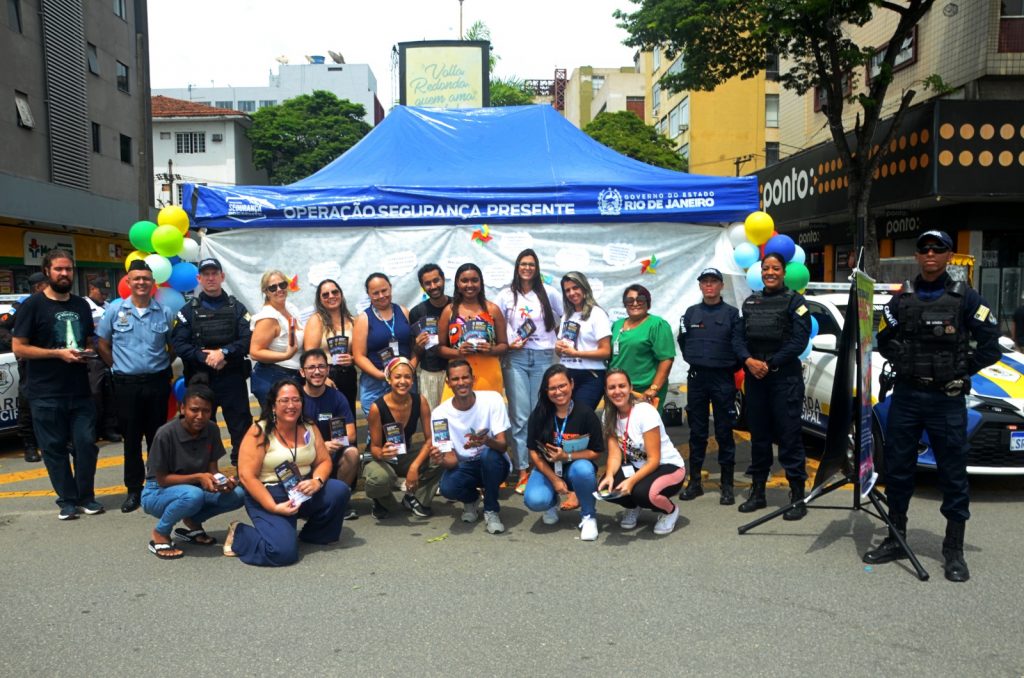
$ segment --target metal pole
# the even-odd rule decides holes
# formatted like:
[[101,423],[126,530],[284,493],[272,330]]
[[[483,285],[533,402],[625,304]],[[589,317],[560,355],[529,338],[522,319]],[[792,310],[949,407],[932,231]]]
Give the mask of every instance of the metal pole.
[[459,0],[459,39],[464,41],[463,22],[463,12],[462,12],[464,0]]

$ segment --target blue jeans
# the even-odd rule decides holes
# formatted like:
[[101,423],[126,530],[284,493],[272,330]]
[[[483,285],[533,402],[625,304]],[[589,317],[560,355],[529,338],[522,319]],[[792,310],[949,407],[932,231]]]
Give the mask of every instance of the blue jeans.
[[[594,517],[596,500],[593,494],[597,487],[596,468],[590,460],[582,459],[571,462],[564,476],[566,484],[570,490],[576,493],[579,501],[581,517]],[[550,480],[542,472],[536,471],[530,474],[524,493],[524,501],[527,508],[532,511],[543,512],[556,505],[558,497]]]
[[606,370],[578,369],[569,369],[569,374],[574,383],[573,396],[574,401],[585,405],[595,411],[604,395],[604,390]]
[[507,456],[488,447],[480,456],[474,459],[460,461],[457,467],[445,471],[441,479],[440,488],[442,495],[447,498],[467,503],[475,502],[479,497],[478,488],[482,487],[484,491],[484,511],[499,512],[498,494],[500,484],[510,473],[510,463]]
[[[98,453],[98,449],[95,443],[95,404],[90,396],[78,397],[54,397],[33,399],[30,404],[35,436],[53,488],[57,495],[56,503],[63,508],[83,505],[95,499],[94,484]],[[71,455],[74,459],[74,471],[70,463],[68,447],[69,442],[72,447]]]
[[297,370],[281,367],[275,364],[256,363],[250,377],[250,390],[261,408],[261,412],[265,410],[265,400],[272,386],[277,382],[283,379],[292,379],[297,385],[302,382]]
[[[370,408],[374,402],[390,390],[390,388],[386,381],[375,378],[361,373],[359,381],[359,394],[360,406],[364,416],[368,416]],[[352,403],[352,408],[354,411],[354,403]]]
[[527,428],[529,416],[536,405],[543,374],[554,362],[554,349],[537,350],[524,348],[507,352],[503,362],[503,378],[509,404],[512,438],[511,454],[515,468],[522,470],[529,469],[529,456],[527,440]]
[[170,536],[175,525],[180,521],[187,518],[200,525],[211,517],[239,509],[244,504],[245,492],[241,486],[236,486],[232,492],[222,493],[204,491],[201,487],[185,484],[162,487],[154,480],[147,480],[142,491],[141,501],[143,509],[146,513],[159,519],[155,529],[159,534]]

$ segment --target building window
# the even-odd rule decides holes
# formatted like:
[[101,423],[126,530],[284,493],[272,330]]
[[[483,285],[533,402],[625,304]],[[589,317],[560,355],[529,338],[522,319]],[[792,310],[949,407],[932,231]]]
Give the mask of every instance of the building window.
[[224,101],[215,101],[214,107],[218,108],[227,109],[233,109],[233,100],[226,100]]
[[179,132],[175,133],[176,145],[176,153],[181,154],[188,154],[205,153],[205,132]]
[[1024,0],[1002,0],[997,52],[1024,52]]
[[17,122],[18,126],[28,129],[34,129],[34,121],[27,93],[15,91],[15,101]]
[[[820,112],[827,104],[827,98],[824,86],[820,86],[814,89],[813,106],[814,112]],[[843,96],[848,97],[852,92],[852,87],[850,78],[845,74],[842,80]]]
[[269,107],[277,105],[277,100],[259,100],[259,108]]
[[169,132],[160,132],[158,137],[162,140],[170,140],[171,138],[171,133]]
[[132,164],[133,159],[132,146],[132,138],[120,133],[120,158],[123,163]]
[[117,89],[125,93],[130,93],[129,76],[129,71],[128,66],[118,61],[116,65],[116,77]]
[[767,81],[778,81],[780,73],[779,68],[779,59],[778,54],[772,53],[768,53],[766,60],[766,72],[765,76]]
[[127,20],[126,0],[112,0],[113,13],[117,16],[123,19]]
[[592,91],[593,93],[597,93],[603,86],[605,81],[605,77],[600,75],[596,75],[591,77]]
[[[910,33],[904,40],[900,50],[897,54],[893,66],[893,73],[909,66],[916,62],[917,56],[916,43],[917,27],[915,26]],[[872,56],[868,68],[868,80],[878,77],[881,71],[881,65],[888,46],[887,44],[878,48]]]
[[97,47],[91,43],[87,43],[87,62],[89,71],[95,75],[99,75],[100,73],[98,54]]
[[254,112],[256,109],[254,100],[238,100],[238,110],[244,112]]
[[688,160],[690,152],[690,147],[689,143],[687,143],[682,145],[678,148],[677,153],[679,156]]
[[22,25],[20,4],[21,0],[8,0],[7,3],[8,7],[9,25],[10,29],[20,34],[23,32]]
[[680,55],[671,65],[666,73],[673,74],[681,73],[683,69],[684,65],[683,55]]
[[766,142],[765,149],[766,166],[770,166],[779,162],[779,150],[780,146],[778,142]]
[[652,68],[653,72],[658,71],[661,65],[661,59],[660,48],[656,47],[652,53]]
[[643,121],[645,113],[644,110],[645,101],[644,97],[626,96],[626,110],[634,113]]
[[656,116],[660,105],[661,93],[661,87],[659,83],[655,83],[652,88],[652,112]]
[[101,128],[98,122],[92,122],[91,125],[92,147],[92,151],[96,153],[101,153]]
[[779,128],[779,94],[765,94],[765,126],[769,128]]

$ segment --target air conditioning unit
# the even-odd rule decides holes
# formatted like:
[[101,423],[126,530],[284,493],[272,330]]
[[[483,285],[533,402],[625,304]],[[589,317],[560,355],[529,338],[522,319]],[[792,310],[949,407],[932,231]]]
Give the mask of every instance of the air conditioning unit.
[[683,123],[679,125],[678,129],[679,133],[684,133],[688,132],[689,128],[688,124]]
[[223,140],[223,134],[212,134],[212,142],[222,142]]

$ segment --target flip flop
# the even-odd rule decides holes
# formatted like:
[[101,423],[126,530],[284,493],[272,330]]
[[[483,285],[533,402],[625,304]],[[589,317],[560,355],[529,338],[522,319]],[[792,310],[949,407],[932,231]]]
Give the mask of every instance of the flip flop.
[[198,545],[207,546],[216,544],[217,540],[201,528],[193,530],[188,530],[187,528],[179,527],[174,530],[174,534],[182,541],[188,543],[194,543]]
[[222,548],[224,557],[237,557],[237,554],[232,549],[235,533],[238,525],[238,521],[234,521],[229,524],[229,528]]
[[575,492],[570,492],[567,496],[566,500],[560,505],[560,510],[564,511],[568,511],[578,509],[580,506],[577,496]]
[[180,558],[184,556],[184,552],[180,551],[176,554],[165,554],[166,551],[173,550],[177,550],[177,548],[173,541],[169,543],[157,543],[151,540],[148,546],[148,550],[155,555],[158,559],[165,560],[171,560]]

